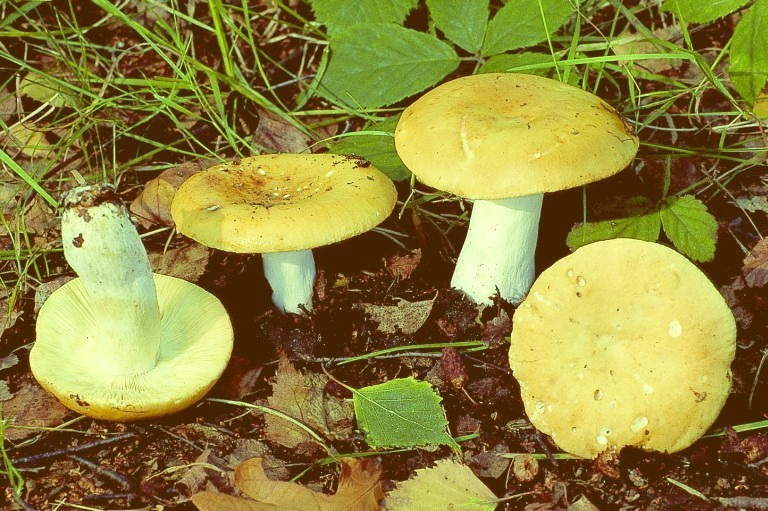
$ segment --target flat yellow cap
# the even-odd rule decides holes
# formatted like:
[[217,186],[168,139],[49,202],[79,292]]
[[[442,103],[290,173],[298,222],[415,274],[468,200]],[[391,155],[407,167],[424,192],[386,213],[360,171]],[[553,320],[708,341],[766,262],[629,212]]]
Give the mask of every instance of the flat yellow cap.
[[328,154],[273,154],[256,156],[214,166],[189,178],[177,191],[172,204],[171,212],[178,231],[206,246],[237,253],[265,253],[304,250],[337,242],[367,231],[386,219],[394,208],[397,194],[392,181],[367,161],[352,157]]
[[735,356],[736,327],[734,317],[720,293],[696,266],[672,249],[653,243],[629,239],[617,239],[588,244],[546,269],[534,283],[526,299],[515,312],[509,357],[513,373],[519,383],[527,415],[535,427],[551,437],[560,448],[579,457],[594,458],[601,452],[631,446],[653,451],[674,452],[690,446],[712,425],[724,405],[731,386],[730,366]]
[[403,112],[395,132],[396,149],[406,166],[426,185],[470,199],[500,199],[567,189],[611,176],[626,167],[637,152],[638,140],[628,125],[616,111],[599,97],[583,90],[555,80],[527,74],[490,73],[459,78],[445,83],[423,95]]

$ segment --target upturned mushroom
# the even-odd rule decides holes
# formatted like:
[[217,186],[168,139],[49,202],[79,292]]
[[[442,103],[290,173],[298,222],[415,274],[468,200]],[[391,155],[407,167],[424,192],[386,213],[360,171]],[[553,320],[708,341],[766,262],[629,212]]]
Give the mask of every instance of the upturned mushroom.
[[369,162],[357,158],[328,154],[274,154],[256,156],[214,166],[191,177],[179,188],[172,203],[171,212],[178,231],[206,246],[235,253],[261,253],[265,275],[272,289],[272,301],[280,311],[300,314],[304,308],[311,311],[315,274],[313,248],[337,242],[370,230],[388,217],[396,203],[396,191],[392,182]]
[[509,358],[531,424],[550,437],[562,449],[579,457],[594,458],[604,450],[618,451],[626,445],[661,452],[676,452],[689,446],[704,434],[722,410],[731,386],[730,366],[735,356],[736,327],[734,317],[720,293],[696,266],[677,252],[662,245],[633,239],[618,239],[586,245],[543,271],[514,315]]
[[94,418],[123,421],[152,418],[180,411],[202,398],[224,371],[232,351],[233,331],[228,315],[219,300],[198,286],[176,278],[152,273],[146,251],[124,205],[109,184],[74,188],[63,198],[62,239],[65,258],[79,276],[54,292],[41,307],[36,326],[36,341],[30,352],[30,368],[38,382],[70,409]]
[[422,183],[474,201],[467,235],[450,284],[463,291],[477,303],[490,304],[497,290],[501,298],[514,303],[521,302],[534,278],[534,259],[543,193],[571,188],[613,175],[628,165],[638,149],[638,140],[628,125],[612,107],[593,94],[555,80],[524,74],[491,73],[459,78],[431,90],[405,109],[395,131],[396,150],[405,164]]

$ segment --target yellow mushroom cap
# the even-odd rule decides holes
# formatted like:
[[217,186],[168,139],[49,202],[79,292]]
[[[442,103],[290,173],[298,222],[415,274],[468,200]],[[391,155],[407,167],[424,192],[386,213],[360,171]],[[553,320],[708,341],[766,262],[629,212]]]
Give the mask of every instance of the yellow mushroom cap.
[[489,73],[460,78],[447,82],[423,95],[403,112],[395,132],[396,149],[405,164],[424,184],[470,199],[500,199],[567,189],[611,176],[626,167],[637,152],[638,140],[628,125],[612,107],[595,95],[559,81],[532,75],[507,73]]
[[736,327],[734,317],[720,293],[696,266],[672,249],[653,243],[630,239],[616,239],[586,245],[545,270],[534,283],[526,299],[515,312],[509,357],[513,373],[518,381],[527,415],[535,427],[552,438],[561,449],[580,457],[593,458],[606,449],[618,450],[625,446],[672,453],[690,446],[712,425],[724,405],[731,386],[730,366],[735,356]]
[[54,292],[41,307],[36,326],[37,339],[30,353],[30,367],[37,381],[67,407],[85,415],[99,419],[123,421],[146,419],[172,414],[190,406],[203,397],[223,373],[231,354],[233,342],[233,329],[225,309],[218,299],[198,286],[177,278],[154,274],[161,317],[161,336],[158,361],[153,369],[139,375],[116,375],[105,372],[95,357],[99,343],[106,342],[98,322],[99,304],[91,302],[79,278],[72,280]]
[[365,160],[332,154],[273,154],[256,156],[214,166],[189,178],[177,191],[172,204],[171,212],[178,231],[206,246],[237,253],[265,253],[303,250],[338,242],[369,230],[387,218],[396,203],[396,190],[391,180]]

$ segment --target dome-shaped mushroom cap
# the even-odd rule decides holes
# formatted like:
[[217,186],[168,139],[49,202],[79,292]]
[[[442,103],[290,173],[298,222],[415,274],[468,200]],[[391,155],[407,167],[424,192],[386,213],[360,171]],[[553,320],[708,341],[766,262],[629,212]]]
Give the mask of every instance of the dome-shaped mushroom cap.
[[735,354],[736,325],[733,315],[719,292],[699,269],[680,254],[662,245],[631,239],[618,239],[586,245],[545,270],[533,285],[527,297],[515,312],[509,362],[519,383],[527,415],[539,430],[549,435],[560,448],[579,457],[594,458],[603,450],[631,446],[671,453],[690,446],[712,425],[721,410],[730,391],[730,366]]
[[226,310],[218,299],[198,286],[177,278],[154,274],[161,317],[161,336],[159,358],[154,368],[140,375],[123,375],[105,374],[98,359],[98,344],[105,341],[98,322],[99,304],[90,301],[80,278],[72,280],[57,290],[46,300],[38,315],[35,344],[30,352],[30,367],[37,381],[69,408],[85,415],[99,419],[125,421],[153,418],[174,413],[189,407],[203,397],[223,373],[231,354],[233,342],[233,330]]
[[256,156],[214,166],[189,178],[178,190],[172,203],[171,212],[178,231],[206,246],[237,253],[266,253],[302,250],[331,244],[370,230],[388,217],[396,203],[396,190],[391,180],[365,160],[332,154],[273,154]]
[[612,175],[625,168],[637,152],[638,139],[618,113],[600,98],[581,89],[550,79],[527,74],[491,73],[457,78],[426,93],[403,112],[395,132],[396,149],[405,164],[424,184],[471,199],[500,199],[560,190],[586,184]]

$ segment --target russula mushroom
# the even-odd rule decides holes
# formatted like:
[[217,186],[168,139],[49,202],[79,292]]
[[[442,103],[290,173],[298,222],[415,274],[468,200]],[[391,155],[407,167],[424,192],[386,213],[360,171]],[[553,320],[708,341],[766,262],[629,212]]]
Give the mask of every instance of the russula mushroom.
[[628,125],[612,107],[593,94],[555,80],[524,74],[489,73],[455,79],[428,92],[404,110],[395,131],[396,150],[406,165],[424,184],[474,201],[468,232],[450,284],[463,291],[477,303],[489,304],[496,292],[507,301],[518,303],[526,294],[534,277],[534,258],[543,193],[571,188],[610,176],[623,169],[637,153],[638,140]]
[[126,208],[109,184],[74,188],[63,198],[62,239],[65,258],[79,276],[54,292],[41,307],[36,326],[36,340],[30,352],[30,368],[38,382],[70,409],[94,418],[123,421],[152,418],[180,411],[202,398],[224,371],[232,351],[233,331],[228,315],[219,300],[198,286],[176,278],[152,273],[147,254]]
[[328,154],[273,154],[256,156],[214,166],[189,178],[177,191],[172,204],[171,212],[178,231],[206,246],[235,253],[261,253],[265,275],[272,289],[272,301],[282,312],[301,313],[303,308],[311,311],[315,268],[312,249],[346,239],[369,230],[387,218],[396,203],[396,191],[392,182],[369,162],[357,158]]
[[627,445],[660,452],[675,452],[690,446],[712,425],[725,403],[731,384],[730,366],[735,356],[736,327],[734,317],[720,293],[697,267],[677,252],[660,244],[631,239],[613,239],[584,246],[543,271],[514,315],[509,358],[530,421],[564,450],[579,457],[594,458],[605,449],[617,451]]

